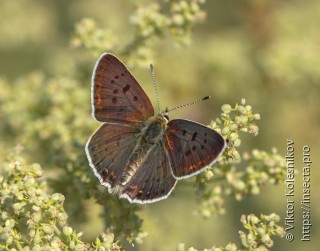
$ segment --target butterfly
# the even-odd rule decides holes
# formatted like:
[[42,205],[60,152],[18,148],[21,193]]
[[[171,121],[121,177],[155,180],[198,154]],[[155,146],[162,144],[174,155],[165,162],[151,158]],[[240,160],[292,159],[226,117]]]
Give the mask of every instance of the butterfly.
[[102,185],[108,188],[109,193],[115,193],[132,203],[150,203],[165,199],[171,194],[178,180],[187,178],[197,174],[213,164],[223,152],[226,146],[224,138],[216,131],[196,122],[180,119],[169,120],[167,110],[156,115],[150,100],[140,85],[121,61],[112,54],[104,53],[99,58],[94,68],[92,79],[91,93],[92,115],[94,119],[103,123],[93,134],[87,142],[85,149],[89,164]]

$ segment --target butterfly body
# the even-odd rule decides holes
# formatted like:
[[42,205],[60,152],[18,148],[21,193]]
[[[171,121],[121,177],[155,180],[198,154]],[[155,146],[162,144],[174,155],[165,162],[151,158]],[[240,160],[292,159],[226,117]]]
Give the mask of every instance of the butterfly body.
[[110,54],[102,54],[95,67],[92,80],[92,103],[93,117],[97,120],[105,123],[91,136],[86,145],[86,151],[90,166],[103,185],[107,186],[110,193],[118,192],[121,199],[126,197],[130,202],[141,203],[148,203],[167,198],[175,186],[178,179],[189,177],[198,173],[213,163],[224,150],[225,142],[221,135],[212,129],[192,121],[177,119],[169,121],[166,112],[155,115],[151,102],[141,87],[124,65],[114,56]]
[[125,185],[145,160],[152,148],[155,147],[162,138],[162,136],[166,127],[167,121],[161,113],[156,116],[151,116],[144,124],[142,128],[138,127],[136,135],[137,141],[136,147],[133,151],[128,163],[128,167],[125,170],[121,175],[121,185]]

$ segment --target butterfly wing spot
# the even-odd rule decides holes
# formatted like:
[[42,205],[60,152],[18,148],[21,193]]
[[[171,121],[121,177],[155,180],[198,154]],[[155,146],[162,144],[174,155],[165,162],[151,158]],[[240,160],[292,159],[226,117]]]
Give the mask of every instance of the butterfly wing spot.
[[194,132],[192,136],[191,142],[192,141],[196,140],[197,134],[197,132]]
[[136,97],[135,95],[133,98],[134,101],[137,101],[138,99],[137,95]]
[[204,133],[205,138],[207,135],[207,133]]
[[111,84],[115,84],[115,82],[112,78],[111,83]]
[[115,75],[114,77],[115,79],[119,79],[119,75]]
[[103,170],[99,173],[102,175],[103,180],[107,180],[108,174],[108,170],[106,169],[101,169]]
[[204,138],[204,144],[208,143],[207,142],[206,138],[205,140]]
[[119,92],[118,89],[114,89],[113,92],[113,94],[117,94]]
[[123,89],[123,93],[125,93],[130,89],[130,85],[127,84]]
[[112,103],[115,104],[117,103],[117,98],[115,97],[112,98]]
[[121,73],[122,78],[125,74],[123,73]]
[[201,145],[201,150],[204,150],[205,149],[204,145]]
[[196,146],[193,146],[192,149],[194,151],[197,149]]
[[133,190],[137,190],[138,188],[138,186],[136,185],[132,185],[129,187]]
[[185,153],[185,156],[189,156],[191,153],[190,149],[189,151],[188,149]]
[[183,130],[182,134],[183,132],[183,136],[185,136],[187,132],[185,131],[187,130]]
[[112,171],[109,176],[108,176],[111,182],[114,182],[116,180],[116,176],[114,171]]

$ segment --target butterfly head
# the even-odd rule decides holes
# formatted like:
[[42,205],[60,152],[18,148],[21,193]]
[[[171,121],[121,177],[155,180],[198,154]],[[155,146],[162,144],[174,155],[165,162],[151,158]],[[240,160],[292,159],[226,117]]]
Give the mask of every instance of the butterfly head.
[[162,114],[162,115],[167,121],[168,123],[169,119],[169,110],[167,106],[165,110]]

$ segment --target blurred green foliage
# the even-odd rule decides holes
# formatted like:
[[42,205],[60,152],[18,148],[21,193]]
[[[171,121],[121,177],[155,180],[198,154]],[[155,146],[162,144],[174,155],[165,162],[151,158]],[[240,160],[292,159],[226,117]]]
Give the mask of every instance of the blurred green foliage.
[[[1,247],[6,248],[38,245],[37,238],[44,237],[43,245],[60,245],[66,247],[89,245],[93,248],[119,248],[114,237],[126,248],[127,242],[140,244],[130,248],[141,250],[168,250],[181,241],[189,241],[186,246],[198,246],[202,249],[220,241],[229,241],[236,236],[230,234],[240,227],[230,219],[232,215],[273,212],[285,216],[282,181],[285,177],[285,143],[287,138],[295,139],[297,149],[305,144],[312,145],[312,150],[320,145],[314,134],[319,128],[319,69],[320,57],[318,48],[319,32],[320,3],[315,1],[299,2],[258,1],[246,0],[241,2],[188,0],[146,1],[60,1],[45,2],[21,0],[22,1],[0,1],[0,119],[1,203]],[[156,64],[161,102],[172,106],[210,94],[214,101],[191,107],[187,110],[178,110],[177,115],[207,123],[212,120],[210,127],[220,131],[228,141],[228,148],[215,165],[193,179],[181,181],[170,198],[154,205],[137,206],[116,198],[101,187],[89,168],[84,151],[85,142],[98,125],[90,116],[90,81],[93,65],[98,55],[106,51],[117,54],[135,73],[138,78],[150,83],[150,76],[144,71],[138,72],[137,67],[147,68],[151,62]],[[262,243],[263,234],[275,235],[274,224],[279,222],[278,216],[273,214],[254,221],[254,216],[243,217],[242,222],[249,231],[248,235],[241,235],[241,246]],[[43,177],[39,165],[26,165],[9,157],[11,149],[16,146],[28,163],[38,162],[45,168]],[[26,187],[39,190],[40,202],[30,200]],[[28,219],[32,220],[36,212],[41,212],[41,221],[26,225]],[[51,218],[50,210],[55,210],[69,219]],[[190,217],[187,212],[193,210],[205,218],[205,223],[198,217]],[[266,232],[250,235],[258,223]],[[214,226],[218,219],[213,216],[223,214],[230,216]],[[279,240],[278,250],[285,250],[288,242]],[[222,228],[230,226],[227,230],[230,235],[212,229],[218,226]],[[142,84],[148,93],[152,93],[152,86]],[[220,250],[235,250],[237,246],[231,245]],[[32,9],[35,15],[28,14],[25,9]],[[297,244],[290,250],[300,250]],[[268,193],[262,187],[268,184]],[[221,116],[217,115],[222,103]],[[103,231],[109,232],[96,238]],[[313,215],[316,222],[320,217]],[[273,149],[269,153],[263,149]],[[315,156],[314,163],[320,158]],[[56,227],[59,231],[50,231]],[[196,231],[187,231],[190,227]],[[318,245],[316,241],[309,245]]]

